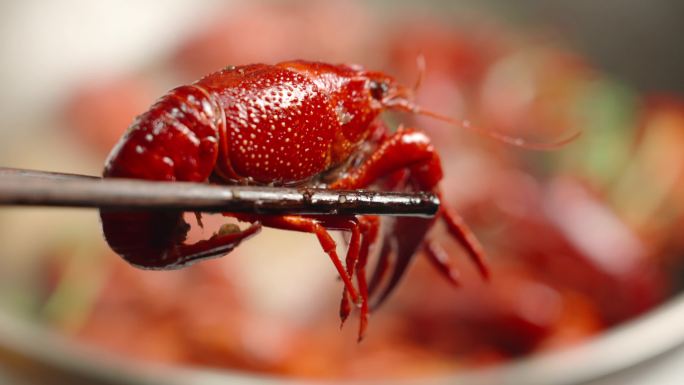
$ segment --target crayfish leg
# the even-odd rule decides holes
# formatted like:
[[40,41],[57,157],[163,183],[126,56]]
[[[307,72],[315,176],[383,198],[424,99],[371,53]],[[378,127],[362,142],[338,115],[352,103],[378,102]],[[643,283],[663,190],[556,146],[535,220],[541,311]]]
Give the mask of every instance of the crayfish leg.
[[361,301],[360,318],[359,322],[358,343],[363,339],[367,328],[370,308],[369,307],[369,293],[366,275],[366,268],[371,245],[375,244],[379,233],[379,228],[380,222],[378,217],[372,216],[362,216],[359,219],[362,230],[362,241],[360,249],[358,261],[356,265],[356,275]]
[[471,260],[475,264],[483,278],[488,279],[490,274],[487,263],[483,247],[461,217],[449,206],[443,201],[442,194],[438,194],[442,203],[439,214],[440,218],[444,221],[449,232],[459,243],[466,251]]
[[325,227],[314,219],[301,216],[290,215],[284,216],[261,217],[261,221],[263,225],[268,227],[315,234],[322,248],[330,258],[338,272],[351,298],[354,303],[358,302],[358,295],[357,291],[354,287],[350,277],[336,251],[336,243]]
[[437,243],[431,240],[425,242],[423,245],[423,249],[429,260],[436,269],[454,286],[460,286],[460,282],[458,270],[451,266],[448,253]]
[[[360,307],[360,316],[358,336],[359,343],[363,338],[368,324],[369,309],[368,288],[366,277],[366,267],[371,245],[375,243],[377,239],[379,231],[379,218],[374,216],[358,216],[360,217],[346,219],[332,218],[322,218],[323,224],[328,229],[344,230],[351,232],[351,237],[347,254],[346,263],[347,273],[351,276],[356,276],[359,293],[361,298]],[[347,289],[343,289],[340,307],[341,327],[350,314],[352,309],[349,301]]]
[[[361,231],[360,233],[358,222],[354,220],[354,221],[350,223],[351,238],[349,244],[345,263],[346,265],[347,273],[350,277],[350,278],[354,276],[355,269],[358,262],[361,243]],[[349,305],[348,292],[345,288],[342,294],[342,298],[340,306],[340,317],[341,321],[340,328],[343,326],[351,311],[351,306]]]
[[199,241],[192,244],[182,244],[177,246],[177,252],[180,257],[180,265],[186,265],[191,261],[219,256],[227,253],[231,251],[243,241],[259,232],[262,226],[258,222],[250,225],[247,229],[243,230],[236,229],[236,231],[226,232],[220,232],[208,239]]
[[204,224],[202,218],[202,213],[200,212],[194,212],[194,215],[197,223],[199,227],[203,229],[204,228]]
[[[314,218],[327,230],[340,230],[350,232],[351,236],[348,247],[345,260],[346,272],[351,279],[354,275],[355,269],[359,256],[359,252],[361,245],[361,232],[358,219],[354,217],[319,216]],[[339,312],[341,323],[340,328],[342,328],[352,309],[349,301],[347,288],[345,287],[342,293]]]

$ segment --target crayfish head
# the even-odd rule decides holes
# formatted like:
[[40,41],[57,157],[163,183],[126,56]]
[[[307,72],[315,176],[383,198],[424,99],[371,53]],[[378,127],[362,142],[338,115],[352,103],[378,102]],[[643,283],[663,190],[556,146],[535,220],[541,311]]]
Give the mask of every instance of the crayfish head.
[[412,105],[412,101],[414,96],[414,90],[398,82],[393,78],[381,72],[366,72],[362,75],[367,79],[366,88],[371,105],[380,111],[398,107],[402,109],[399,105]]
[[394,109],[415,113],[421,109],[414,102],[417,93],[424,79],[426,66],[425,59],[422,55],[419,55],[416,60],[418,75],[414,84],[412,87],[408,87],[403,84],[398,82],[393,78],[381,72],[366,72],[365,75],[368,79],[368,89],[372,99],[379,103],[381,110]]

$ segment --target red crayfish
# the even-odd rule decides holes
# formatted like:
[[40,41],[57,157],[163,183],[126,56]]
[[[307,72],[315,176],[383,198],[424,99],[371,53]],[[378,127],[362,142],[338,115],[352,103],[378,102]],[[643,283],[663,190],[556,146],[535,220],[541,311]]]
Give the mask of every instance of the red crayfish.
[[[413,89],[403,86],[384,73],[367,71],[358,66],[301,61],[291,61],[272,65],[259,64],[224,68],[193,83],[172,90],[136,119],[110,155],[103,173],[104,177],[176,181],[295,186],[324,186],[331,189],[358,189],[371,187],[385,190],[426,191],[440,194],[438,185],[443,175],[439,156],[426,133],[414,128],[399,128],[393,134],[377,116],[386,109],[395,109],[432,116],[453,123],[450,119],[419,108],[412,100]],[[224,214],[252,224],[244,230],[220,231],[208,239],[189,244],[185,242],[189,227],[181,212],[126,212],[102,210],[101,216],[105,237],[111,248],[132,264],[144,268],[177,268],[197,260],[227,253],[265,226],[315,234],[345,284],[339,313],[344,321],[351,311],[349,299],[361,306],[359,338],[363,336],[370,308],[369,297],[376,295],[373,306],[379,305],[398,283],[413,256],[421,249],[447,279],[456,280],[443,249],[425,236],[437,219],[443,220],[451,236],[459,242],[484,276],[488,274],[481,245],[457,214],[444,201],[434,219],[404,218],[393,219],[381,235],[378,218],[373,216],[269,216],[229,213]],[[351,233],[345,265],[341,260],[328,230],[341,230]],[[367,284],[366,267],[370,248],[381,239],[376,267]],[[527,147],[553,147],[563,144],[534,145],[492,132],[486,133],[504,141]],[[390,277],[381,291],[379,286],[391,269]]]

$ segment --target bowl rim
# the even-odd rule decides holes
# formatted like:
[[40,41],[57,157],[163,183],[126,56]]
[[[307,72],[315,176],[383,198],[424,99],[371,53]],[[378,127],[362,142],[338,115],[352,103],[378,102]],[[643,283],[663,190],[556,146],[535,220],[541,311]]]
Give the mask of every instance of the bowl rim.
[[[529,384],[576,384],[605,377],[633,366],[661,356],[684,344],[684,330],[681,326],[681,321],[684,317],[684,293],[673,297],[647,313],[609,329],[585,342],[562,349],[538,353],[499,365],[485,368],[465,369],[452,374],[435,377],[409,379],[392,382],[407,384]],[[35,364],[35,370],[51,371],[50,375],[87,377],[116,384],[225,384],[227,380],[239,384],[315,384],[328,383],[367,384],[383,382],[376,380],[309,380],[243,372],[235,370],[172,366],[168,364],[140,363],[101,350],[93,346],[73,343],[71,339],[37,323],[29,322],[5,311],[0,311],[0,344],[5,356],[9,354],[27,359]]]

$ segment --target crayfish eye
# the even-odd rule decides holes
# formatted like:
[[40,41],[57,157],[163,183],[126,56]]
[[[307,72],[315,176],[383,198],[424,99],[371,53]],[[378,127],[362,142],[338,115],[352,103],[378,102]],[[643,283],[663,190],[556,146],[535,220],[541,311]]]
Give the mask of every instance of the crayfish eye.
[[382,100],[386,95],[389,89],[389,85],[385,82],[380,82],[372,80],[369,83],[369,90],[372,97],[377,100]]

